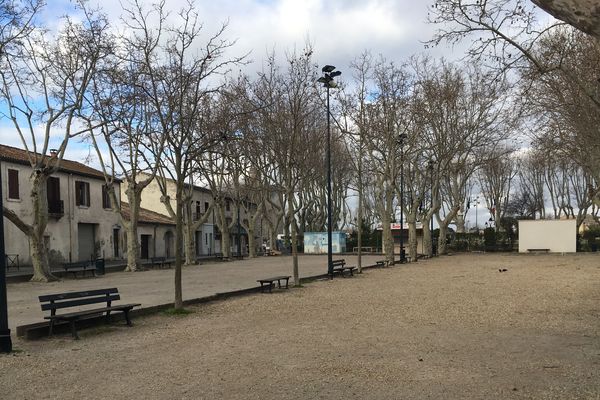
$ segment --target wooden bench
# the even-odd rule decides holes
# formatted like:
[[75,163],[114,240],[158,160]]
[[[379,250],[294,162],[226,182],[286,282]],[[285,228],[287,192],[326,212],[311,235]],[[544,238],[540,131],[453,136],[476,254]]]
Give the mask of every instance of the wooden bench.
[[551,250],[549,249],[539,249],[536,248],[532,249],[527,249],[527,251],[531,253],[535,253],[539,252],[539,253],[543,252],[547,253]]
[[214,256],[215,258],[220,260],[222,261],[226,259],[223,254],[223,253],[218,252],[220,253],[215,253]]
[[161,269],[164,267],[171,268],[172,262],[167,260],[166,257],[152,257],[151,260],[151,267],[153,267],[156,265]]
[[269,293],[271,293],[274,285],[274,282],[277,281],[278,287],[278,288],[282,289],[281,282],[283,280],[285,280],[285,289],[289,289],[288,285],[290,276],[275,276],[277,277],[266,278],[257,280],[261,285],[261,292],[265,294],[265,288],[269,288]]
[[[74,339],[79,339],[75,325],[76,321],[88,316],[105,314],[106,318],[106,322],[109,322],[110,312],[123,312],[128,326],[132,326],[129,316],[129,310],[140,305],[139,303],[114,305],[111,303],[121,299],[117,288],[109,288],[105,289],[101,289],[77,292],[71,292],[39,296],[42,311],[50,311],[50,315],[43,318],[50,321],[49,326],[49,336],[52,336],[54,324],[58,321],[65,321],[70,323],[72,335]],[[56,314],[57,310],[61,309],[84,306],[99,303],[106,303],[105,307],[89,309],[80,309],[77,311],[61,314]]]
[[387,261],[383,260],[379,260],[381,261],[376,261],[376,267],[387,267],[388,265]]
[[81,262],[63,263],[63,267],[65,271],[65,274],[72,273],[74,278],[76,278],[78,272],[82,272],[82,276],[85,277],[86,271],[90,271],[94,277],[96,274],[96,268],[95,264],[91,261],[79,261]]
[[346,272],[349,272],[349,276],[353,276],[353,272],[358,268],[354,266],[346,266],[345,264],[345,260],[343,259],[339,259],[341,260],[334,260],[332,261],[332,265],[333,273],[339,273],[343,276],[341,277],[346,277]]

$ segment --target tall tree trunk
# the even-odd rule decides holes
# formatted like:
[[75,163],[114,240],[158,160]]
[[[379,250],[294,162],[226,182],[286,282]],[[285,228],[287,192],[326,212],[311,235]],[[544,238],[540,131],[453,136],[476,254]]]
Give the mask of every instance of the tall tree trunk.
[[196,263],[195,238],[195,230],[193,224],[189,223],[185,224],[184,238],[185,236],[185,264],[191,265]]
[[445,224],[440,224],[439,228],[438,249],[438,253],[439,255],[443,255],[447,253],[446,239],[447,239],[448,226]]
[[254,237],[255,232],[254,223],[250,222],[247,230],[248,246],[249,257],[252,258],[256,258],[256,250],[255,245],[256,247],[255,235]]
[[270,247],[272,251],[277,250],[276,244],[277,242],[277,238],[276,229],[269,227],[269,241]]
[[[363,193],[362,170],[362,154],[359,154],[358,165],[358,200],[357,231],[357,244],[358,248],[357,263],[358,274],[362,273],[362,232],[363,214],[362,203]],[[360,148],[362,149],[362,134],[361,137],[361,144]]]
[[439,227],[438,250],[438,255],[442,255],[447,254],[447,247],[446,243],[449,223],[455,218],[460,207],[456,207],[452,209],[448,213],[443,220],[439,216],[439,214],[436,214],[438,222]]
[[131,272],[135,272],[139,270],[138,266],[139,256],[140,256],[139,249],[139,244],[137,239],[138,228],[137,219],[134,223],[132,215],[132,220],[126,225],[127,239],[126,237],[127,245],[127,265],[124,271]]
[[31,175],[31,189],[30,196],[32,203],[33,219],[29,233],[29,238],[33,269],[33,275],[30,281],[39,282],[45,282],[54,281],[58,279],[51,273],[48,257],[48,252],[44,240],[44,235],[48,220],[47,181],[47,175],[36,170]]
[[293,196],[290,194],[288,197],[288,218],[287,218],[290,223],[291,237],[292,256],[293,262],[293,274],[295,286],[300,286],[300,282],[298,264],[297,239],[297,235],[296,224],[294,218]]
[[176,224],[175,247],[175,290],[174,309],[179,310],[183,308],[182,291],[182,269],[183,259],[182,255],[183,249],[183,209],[181,187],[183,184],[178,183],[176,205]]
[[432,233],[429,224],[430,221],[424,219],[423,222],[423,245],[425,254],[430,258],[433,257],[433,248]]
[[139,265],[140,255],[138,237],[138,228],[139,212],[141,204],[141,191],[137,191],[130,183],[126,192],[130,208],[130,218],[129,222],[124,224],[127,232],[127,265],[124,271],[135,272],[139,270]]
[[221,231],[221,252],[224,258],[228,259],[231,258],[231,248],[229,232],[229,226],[227,223],[223,206],[222,205],[217,208],[218,212],[217,223],[218,226]]
[[358,251],[357,262],[358,274],[362,273],[362,221],[363,217],[362,204],[362,186],[359,182],[358,205],[358,217],[357,215],[358,222],[357,239]]
[[231,258],[231,242],[229,232],[228,228],[226,232],[222,231],[221,234],[221,252],[223,253],[223,257],[227,259]]
[[456,232],[459,233],[464,233],[465,231],[465,220],[464,215],[457,214],[455,218],[456,228]]
[[39,235],[34,232],[29,239],[30,249],[33,267],[33,276],[31,279],[32,282],[48,282],[58,280],[55,276],[51,274],[47,255],[48,251],[45,246],[43,234]]
[[416,220],[416,216],[412,213],[407,216],[408,218],[407,222],[408,224],[408,228],[409,234],[408,239],[409,255],[412,262],[417,262],[417,255],[418,251],[417,246],[417,239]]
[[386,255],[386,259],[390,265],[394,263],[394,242],[391,230],[391,212],[393,205],[393,191],[389,189],[384,190],[385,196],[385,200],[384,212],[382,220],[383,227],[383,241],[384,251]]

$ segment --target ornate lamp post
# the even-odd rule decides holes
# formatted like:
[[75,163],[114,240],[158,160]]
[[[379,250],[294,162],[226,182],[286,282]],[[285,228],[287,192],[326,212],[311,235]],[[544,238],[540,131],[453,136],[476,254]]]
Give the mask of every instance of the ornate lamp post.
[[327,155],[327,209],[328,249],[328,274],[331,279],[333,278],[332,241],[332,211],[331,188],[331,152],[330,143],[331,139],[330,118],[330,88],[334,88],[338,86],[333,79],[342,73],[339,71],[335,71],[335,66],[330,65],[326,65],[322,68],[323,76],[316,81],[323,84],[326,89],[327,95],[327,147],[326,151]]

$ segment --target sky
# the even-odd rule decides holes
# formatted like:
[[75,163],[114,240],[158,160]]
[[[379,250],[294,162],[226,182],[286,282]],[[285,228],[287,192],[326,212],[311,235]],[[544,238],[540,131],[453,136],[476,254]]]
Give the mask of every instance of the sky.
[[[437,27],[426,23],[428,10],[433,0],[271,0],[193,0],[203,22],[203,31],[207,38],[215,33],[224,22],[229,23],[224,38],[237,41],[229,56],[237,56],[248,53],[249,64],[243,67],[245,73],[252,76],[261,70],[267,53],[274,51],[282,60],[286,51],[301,50],[308,40],[314,47],[314,60],[320,66],[328,64],[335,65],[342,73],[342,78],[349,79],[349,64],[366,49],[376,56],[381,55],[389,61],[403,63],[416,54],[426,54],[436,58],[444,57],[450,60],[460,59],[464,54],[466,43],[456,48],[442,46],[426,49],[424,43],[432,37]],[[72,2],[68,0],[47,0],[47,6],[40,17],[51,30],[57,29],[62,22],[61,16],[71,13]],[[95,151],[88,145],[75,140],[70,142],[65,158],[89,163],[92,167],[98,167]],[[90,4],[99,4],[116,30],[125,28],[120,20],[121,2],[117,0],[90,0]],[[20,139],[9,121],[0,120],[0,143],[21,147]],[[171,11],[172,18],[187,4],[187,0],[165,0],[167,9]],[[149,5],[152,1],[138,0]]]
[[[202,22],[204,35],[208,37],[216,32],[223,22],[229,24],[224,37],[237,42],[230,51],[230,56],[237,56],[249,53],[249,64],[242,67],[245,73],[252,76],[261,70],[267,53],[274,51],[281,61],[286,53],[296,48],[300,51],[308,40],[314,45],[314,61],[321,66],[327,64],[335,65],[343,73],[342,78],[349,79],[349,64],[368,48],[374,56],[382,55],[388,60],[400,63],[407,61],[410,56],[419,53],[456,60],[463,55],[462,49],[443,47],[426,50],[424,44],[434,33],[435,27],[426,23],[428,5],[433,1],[388,0],[226,0],[194,0]],[[63,21],[61,17],[67,14],[72,15],[72,2],[68,0],[47,0],[47,6],[39,17],[52,31],[58,29]],[[121,2],[117,0],[90,0],[91,5],[98,5],[106,13],[111,24],[116,30],[125,29],[120,17],[122,13]],[[94,163],[93,151],[88,145],[75,141],[69,143],[66,158],[82,161],[91,158],[91,165],[97,167]],[[0,143],[19,147],[23,146],[10,121],[3,119],[0,123]],[[165,0],[172,19],[187,4],[187,0]],[[146,5],[153,1],[139,0]],[[60,140],[56,139],[54,144],[56,148]]]

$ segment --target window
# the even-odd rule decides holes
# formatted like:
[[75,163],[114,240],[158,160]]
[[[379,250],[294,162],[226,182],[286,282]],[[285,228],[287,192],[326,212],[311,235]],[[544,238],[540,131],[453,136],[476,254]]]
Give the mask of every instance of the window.
[[209,207],[209,202],[205,202],[204,204],[204,208],[205,212],[207,212]]
[[230,201],[228,200],[226,200],[226,211],[230,211]]
[[103,185],[102,188],[102,204],[104,209],[110,209],[111,207],[111,200],[109,191],[109,187],[107,185]]
[[19,187],[18,170],[10,169],[8,169],[8,198],[11,199],[20,199]]
[[196,213],[197,215],[201,214],[201,205],[200,201],[197,201],[196,204]]
[[90,197],[89,182],[75,181],[76,206],[83,206],[90,207]]

